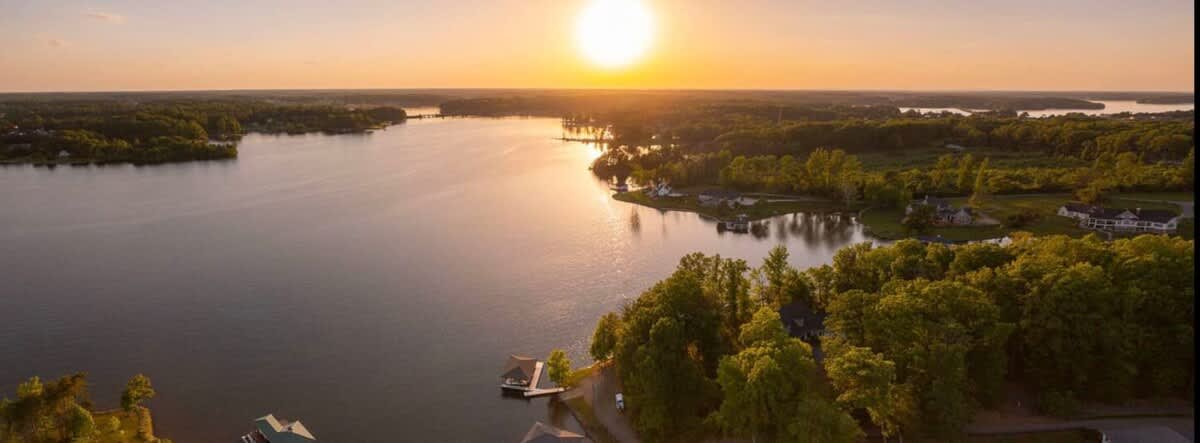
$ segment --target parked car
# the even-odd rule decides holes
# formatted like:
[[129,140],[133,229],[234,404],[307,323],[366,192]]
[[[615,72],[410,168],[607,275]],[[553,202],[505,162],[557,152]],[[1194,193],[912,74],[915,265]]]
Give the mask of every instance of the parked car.
[[616,402],[616,406],[618,410],[619,411],[623,411],[625,407],[625,406],[622,393],[617,393],[615,396]]

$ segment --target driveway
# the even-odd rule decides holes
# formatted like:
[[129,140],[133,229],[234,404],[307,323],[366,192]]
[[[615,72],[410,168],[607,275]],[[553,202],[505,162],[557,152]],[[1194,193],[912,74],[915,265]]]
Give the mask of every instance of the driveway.
[[602,367],[593,375],[582,380],[579,385],[568,394],[571,395],[582,395],[588,403],[592,406],[593,412],[599,422],[606,427],[610,434],[621,443],[636,443],[640,442],[629,421],[627,416],[617,410],[615,403],[615,394],[622,391],[621,384],[614,365],[610,364]]

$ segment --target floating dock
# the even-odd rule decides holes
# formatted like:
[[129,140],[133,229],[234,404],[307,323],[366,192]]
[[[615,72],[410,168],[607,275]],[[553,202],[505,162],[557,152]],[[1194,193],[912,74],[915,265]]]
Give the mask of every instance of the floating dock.
[[544,366],[543,361],[537,361],[535,364],[534,374],[528,386],[521,386],[505,384],[501,384],[501,388],[516,391],[521,391],[524,397],[529,398],[560,393],[567,389],[561,387],[542,389],[537,388]]

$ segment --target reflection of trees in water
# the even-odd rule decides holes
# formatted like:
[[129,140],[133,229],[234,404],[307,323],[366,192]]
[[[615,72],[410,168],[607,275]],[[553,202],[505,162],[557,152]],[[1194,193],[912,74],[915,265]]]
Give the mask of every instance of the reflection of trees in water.
[[631,231],[635,233],[640,233],[640,222],[639,211],[635,208],[631,208],[630,220],[629,218]]
[[765,238],[769,236],[769,221],[764,220],[764,221],[750,223],[749,229],[751,234],[755,238],[760,240]]
[[559,399],[559,396],[555,395],[548,400],[548,405],[547,418],[550,425],[557,427],[561,429],[566,427],[567,418],[569,414],[569,410],[565,403]]

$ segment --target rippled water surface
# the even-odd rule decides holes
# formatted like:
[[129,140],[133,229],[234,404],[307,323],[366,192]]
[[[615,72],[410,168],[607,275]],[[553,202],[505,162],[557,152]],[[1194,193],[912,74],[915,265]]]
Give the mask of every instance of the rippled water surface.
[[583,363],[594,321],[667,275],[684,253],[699,251],[747,259],[755,266],[774,244],[788,244],[795,266],[827,264],[838,247],[865,240],[860,227],[848,217],[793,215],[770,219],[766,235],[717,233],[714,223],[691,213],[666,212],[613,201],[607,188],[586,169],[598,152],[583,144],[561,142],[557,119],[433,119],[414,121],[368,135],[247,136],[236,160],[141,167],[0,167],[0,395],[12,396],[18,381],[32,375],[55,377],[74,371],[88,371],[98,407],[115,407],[125,380],[138,371],[151,376],[159,394],[150,404],[159,433],[178,442],[230,442],[251,428],[251,419],[269,413],[302,420],[322,442],[444,441],[518,441],[535,419],[579,429],[564,416],[550,416],[545,400],[508,400],[499,394],[496,378],[509,352],[544,357],[554,347],[564,347],[577,363]]

